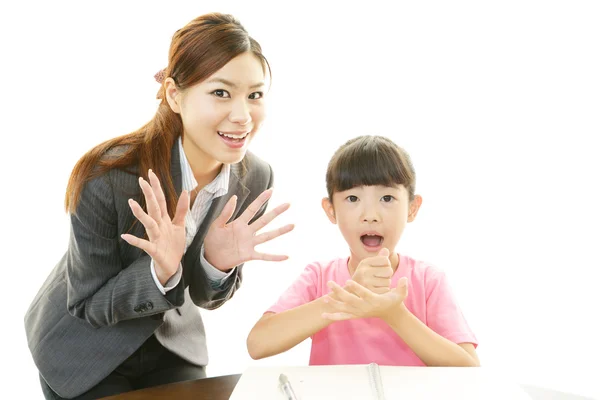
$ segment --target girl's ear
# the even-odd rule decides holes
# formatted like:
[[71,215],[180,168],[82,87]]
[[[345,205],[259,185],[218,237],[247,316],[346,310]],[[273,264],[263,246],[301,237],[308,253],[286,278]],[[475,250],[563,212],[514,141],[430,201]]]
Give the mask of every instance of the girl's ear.
[[332,202],[330,201],[328,197],[326,197],[322,199],[322,207],[326,214],[328,218],[333,224],[337,223],[335,215],[335,213]]
[[166,99],[169,105],[173,112],[180,114],[181,112],[181,104],[180,104],[182,96],[173,79],[169,77],[165,79],[164,83],[165,89],[165,93]]
[[409,207],[408,222],[413,222],[416,217],[422,203],[422,197],[419,195],[415,195],[413,200],[410,203]]

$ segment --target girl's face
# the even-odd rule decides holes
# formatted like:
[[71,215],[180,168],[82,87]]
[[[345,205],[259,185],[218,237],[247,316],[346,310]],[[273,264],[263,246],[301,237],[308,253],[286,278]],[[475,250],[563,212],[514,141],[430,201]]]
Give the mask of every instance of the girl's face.
[[254,54],[247,52],[236,57],[207,79],[183,91],[178,90],[171,79],[166,80],[167,99],[173,111],[180,114],[183,122],[183,145],[186,155],[192,166],[197,165],[205,166],[236,163],[242,160],[252,139],[260,127],[265,117],[264,104],[265,75],[263,71],[263,65]]
[[395,248],[398,243],[407,223],[414,220],[418,212],[422,200],[420,195],[415,195],[413,202],[409,201],[409,195],[404,185],[395,185],[391,187],[385,186],[360,186],[341,192],[333,193],[333,203],[327,198],[323,199],[322,204],[325,211],[331,222],[338,225],[340,230],[350,249],[351,255],[350,266],[354,268],[365,258],[376,256],[383,247],[388,248],[393,266],[397,266],[398,261]]

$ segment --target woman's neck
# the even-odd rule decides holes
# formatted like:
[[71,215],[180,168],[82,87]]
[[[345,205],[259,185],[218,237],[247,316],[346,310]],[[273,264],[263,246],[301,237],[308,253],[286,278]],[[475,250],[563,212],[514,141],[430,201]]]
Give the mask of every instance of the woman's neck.
[[183,140],[183,149],[196,181],[198,185],[196,191],[200,190],[214,180],[221,170],[223,164],[211,157],[196,146],[190,141]]

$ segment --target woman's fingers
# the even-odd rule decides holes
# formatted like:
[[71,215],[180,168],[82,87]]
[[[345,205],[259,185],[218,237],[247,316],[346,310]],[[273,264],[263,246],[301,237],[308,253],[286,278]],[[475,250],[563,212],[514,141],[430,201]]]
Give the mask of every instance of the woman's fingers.
[[289,203],[284,203],[267,213],[262,216],[254,222],[253,222],[251,226],[254,232],[256,232],[263,228],[277,217],[288,209],[289,209],[290,205]]
[[252,256],[250,260],[272,261],[284,261],[290,258],[286,255],[276,255],[264,253],[260,253],[255,251]]
[[153,192],[158,204],[161,215],[162,218],[168,216],[168,211],[167,206],[166,199],[159,180],[156,174],[150,169],[149,170],[148,175]]
[[174,225],[179,226],[185,226],[185,219],[186,215],[189,210],[190,200],[189,192],[184,189],[181,194],[176,207],[176,211],[174,217],[172,221]]
[[142,224],[146,230],[148,237],[151,241],[160,236],[160,233],[158,225],[156,221],[143,211],[140,205],[133,199],[129,199],[128,203],[134,215]]
[[237,200],[237,196],[233,195],[228,201],[221,212],[221,214],[217,217],[213,223],[215,225],[218,227],[225,227],[227,223],[233,215],[235,211]]
[[257,245],[267,242],[293,230],[295,225],[289,224],[280,228],[267,232],[255,236],[254,240],[254,244]]
[[256,215],[262,206],[268,201],[272,194],[273,190],[271,189],[267,189],[256,198],[246,209],[238,219],[240,221],[244,223],[244,224],[248,224],[252,218]]
[[160,207],[156,198],[153,190],[149,183],[140,176],[139,183],[141,188],[144,194],[146,202],[146,207],[148,215],[153,219],[158,222],[161,218],[161,214]]
[[121,238],[131,245],[139,248],[147,253],[151,257],[155,257],[156,245],[146,240],[137,237],[130,234],[121,234]]

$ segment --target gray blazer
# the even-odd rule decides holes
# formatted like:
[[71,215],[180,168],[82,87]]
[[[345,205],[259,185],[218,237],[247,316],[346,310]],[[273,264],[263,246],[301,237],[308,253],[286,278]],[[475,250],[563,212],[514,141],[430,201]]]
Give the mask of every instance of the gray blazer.
[[[273,185],[273,174],[270,166],[251,153],[246,153],[245,168],[240,163],[232,165],[228,193],[214,200],[194,239],[183,258],[183,275],[179,285],[164,296],[157,287],[150,273],[150,257],[144,252],[121,239],[120,235],[130,230],[135,219],[127,203],[128,198],[140,199],[142,194],[137,179],[139,175],[134,168],[129,171],[113,170],[87,183],[82,192],[76,213],[70,216],[71,228],[68,249],[39,290],[25,315],[25,326],[29,349],[42,376],[52,389],[62,397],[71,398],[80,395],[100,382],[143,344],[154,333],[163,345],[182,357],[198,365],[207,365],[207,353],[203,326],[200,314],[194,305],[207,309],[215,309],[231,298],[240,285],[242,278],[241,266],[218,288],[212,287],[200,260],[200,250],[209,226],[218,215],[231,196],[238,195],[237,207],[233,218],[237,218],[258,195]],[[177,193],[181,192],[181,171],[178,151],[176,143],[171,153],[171,173]],[[129,232],[141,238],[145,232],[140,222]],[[254,218],[260,217],[266,209],[266,204]]]

